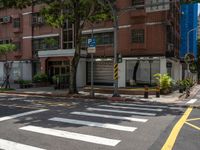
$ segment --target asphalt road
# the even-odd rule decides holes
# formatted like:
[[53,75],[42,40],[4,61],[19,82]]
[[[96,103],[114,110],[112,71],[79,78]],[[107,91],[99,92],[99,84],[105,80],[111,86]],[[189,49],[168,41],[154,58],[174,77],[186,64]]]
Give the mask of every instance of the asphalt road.
[[[166,105],[153,103],[121,102],[115,102],[87,100],[81,100],[75,99],[71,100],[67,99],[30,97],[15,96],[9,95],[0,95],[0,149],[4,149],[7,150],[8,148],[15,150],[41,150],[45,149],[52,150],[143,150],[152,149],[157,150],[161,149],[173,127],[185,111],[186,108],[170,106]],[[193,129],[188,125],[184,125],[183,129],[180,134],[174,147],[175,149],[179,150],[180,148],[184,150],[185,146],[182,144],[188,144],[183,142],[187,139],[192,146],[189,146],[197,150],[200,146],[198,142],[199,136],[198,131]],[[192,111],[191,118],[198,117],[199,113],[199,109]]]

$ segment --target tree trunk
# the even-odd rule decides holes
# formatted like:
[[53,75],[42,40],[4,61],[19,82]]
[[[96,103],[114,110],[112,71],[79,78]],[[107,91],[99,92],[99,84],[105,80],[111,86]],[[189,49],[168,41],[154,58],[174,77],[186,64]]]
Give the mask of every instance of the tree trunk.
[[10,81],[10,76],[11,68],[8,62],[6,61],[5,65],[4,63],[5,74],[5,78],[3,83],[1,87],[4,87],[4,85],[6,89],[9,88],[10,88],[10,83],[9,79]]
[[77,55],[76,54],[70,63],[70,79],[69,90],[69,94],[77,94],[78,92],[76,83],[76,79],[77,69],[79,61],[79,56]]
[[77,3],[75,3],[74,9],[76,16],[76,20],[74,24],[74,41],[75,53],[73,58],[71,62],[70,69],[70,81],[69,90],[69,94],[77,94],[78,92],[76,82],[77,71],[78,65],[80,59],[81,49],[81,45],[82,29],[81,25],[80,21],[81,23],[81,18],[78,10],[79,4]]
[[133,75],[133,79],[135,82],[136,84],[137,77],[137,73],[140,61],[137,61],[134,67]]

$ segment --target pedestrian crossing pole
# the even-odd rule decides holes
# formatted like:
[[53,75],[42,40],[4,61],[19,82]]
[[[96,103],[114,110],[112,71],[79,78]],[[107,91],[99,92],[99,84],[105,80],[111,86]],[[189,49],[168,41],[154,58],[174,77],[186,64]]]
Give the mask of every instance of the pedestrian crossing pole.
[[114,80],[118,80],[118,64],[114,64]]

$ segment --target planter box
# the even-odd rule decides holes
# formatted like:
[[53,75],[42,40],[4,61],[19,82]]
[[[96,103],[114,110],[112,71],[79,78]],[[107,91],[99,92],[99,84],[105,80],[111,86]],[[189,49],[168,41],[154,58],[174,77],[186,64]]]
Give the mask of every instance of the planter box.
[[26,88],[30,88],[34,86],[31,84],[19,84],[19,86],[21,89]]
[[50,83],[48,82],[43,82],[39,83],[35,83],[34,82],[33,87],[46,87],[50,86]]

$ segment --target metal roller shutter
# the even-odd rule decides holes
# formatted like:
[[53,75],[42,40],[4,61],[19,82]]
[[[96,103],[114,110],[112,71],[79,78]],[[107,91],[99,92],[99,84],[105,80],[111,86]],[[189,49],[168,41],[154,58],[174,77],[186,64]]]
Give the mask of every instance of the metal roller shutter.
[[[97,61],[95,62],[94,63],[94,82],[95,84],[104,85],[104,84],[107,85],[112,85],[113,83],[113,62],[111,61]],[[87,69],[87,82],[90,83],[91,79],[91,64],[92,63],[88,62]]]

